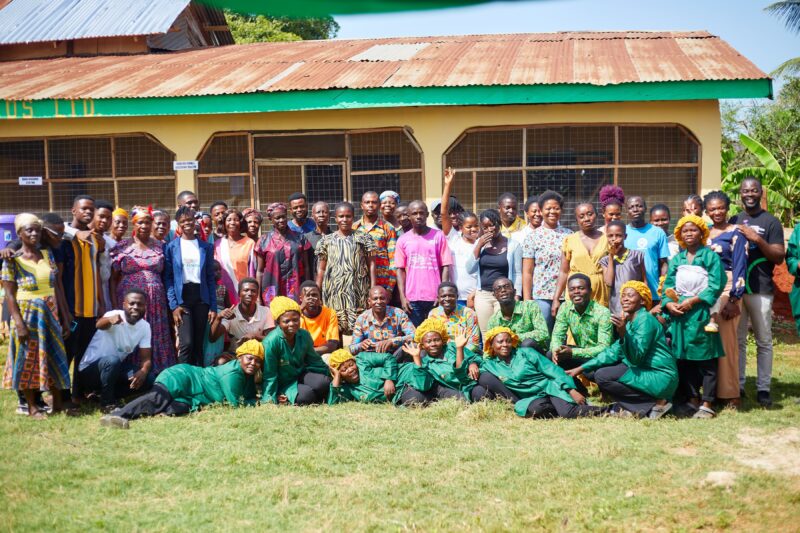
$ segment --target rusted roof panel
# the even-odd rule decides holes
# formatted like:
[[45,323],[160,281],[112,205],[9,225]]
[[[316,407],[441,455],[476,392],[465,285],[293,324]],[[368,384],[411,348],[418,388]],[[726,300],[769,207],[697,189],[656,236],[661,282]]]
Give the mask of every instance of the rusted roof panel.
[[8,99],[165,97],[350,88],[496,86],[548,84],[581,84],[606,85],[626,83],[709,80],[766,79],[767,75],[722,40],[705,32],[569,32],[545,34],[482,35],[263,43],[134,56],[112,56],[0,62],[0,98]]

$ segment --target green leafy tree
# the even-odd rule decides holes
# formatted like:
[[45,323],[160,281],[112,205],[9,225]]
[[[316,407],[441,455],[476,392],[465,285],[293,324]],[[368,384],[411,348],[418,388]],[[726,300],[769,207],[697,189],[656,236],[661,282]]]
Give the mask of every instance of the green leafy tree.
[[[800,34],[800,0],[786,0],[784,1],[774,2],[766,7],[765,11],[782,19],[789,30]],[[776,77],[783,75],[800,75],[800,57],[795,57],[784,62],[776,69],[771,74]]]
[[270,17],[262,15],[242,15],[226,10],[225,15],[236,44],[245,44],[259,42],[278,42],[334,38],[338,32],[340,26],[332,17],[310,18],[297,19],[285,17]]
[[[770,211],[782,222],[784,226],[791,227],[800,220],[800,173],[800,157],[795,157],[782,166],[771,152],[762,144],[745,134],[740,134],[740,143],[758,160],[760,166],[745,167],[728,173],[723,180],[723,190],[733,197],[738,198],[739,187],[744,178],[755,177],[760,180],[767,192],[767,200]],[[723,162],[726,155],[723,151]]]

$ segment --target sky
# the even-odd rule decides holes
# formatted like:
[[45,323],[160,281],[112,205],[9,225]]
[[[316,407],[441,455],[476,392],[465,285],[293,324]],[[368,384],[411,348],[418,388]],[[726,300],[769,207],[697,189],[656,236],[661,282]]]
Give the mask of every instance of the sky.
[[[706,30],[721,37],[768,74],[785,60],[800,55],[800,36],[789,31],[779,19],[764,12],[763,7],[769,4],[771,0],[672,0],[666,1],[638,0],[529,0],[513,2],[495,2],[462,8],[374,15],[334,16],[341,27],[337,37],[341,39],[404,36],[426,36],[471,34],[524,33],[591,30]],[[776,93],[781,83],[775,83]]]

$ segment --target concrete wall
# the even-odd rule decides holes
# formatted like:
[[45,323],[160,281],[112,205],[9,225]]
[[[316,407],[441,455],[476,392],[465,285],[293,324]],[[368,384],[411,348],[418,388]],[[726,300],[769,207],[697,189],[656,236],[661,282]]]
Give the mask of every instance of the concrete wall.
[[[410,128],[423,151],[425,176],[425,195],[429,201],[441,195],[442,155],[464,129],[482,126],[578,123],[616,123],[621,124],[674,123],[681,124],[693,133],[701,144],[701,188],[705,191],[720,187],[720,118],[718,102],[714,100],[700,101],[599,103],[591,104],[447,107],[383,108],[351,110],[188,116],[0,120],[0,138],[145,132],[151,134],[176,154],[178,160],[195,160],[211,134],[221,131],[329,129],[349,129],[405,126]],[[194,189],[194,171],[179,171],[177,189]]]

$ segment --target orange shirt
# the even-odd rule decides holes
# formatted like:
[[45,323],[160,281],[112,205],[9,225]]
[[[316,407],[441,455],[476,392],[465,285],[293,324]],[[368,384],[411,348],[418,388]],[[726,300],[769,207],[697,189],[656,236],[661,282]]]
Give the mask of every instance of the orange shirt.
[[301,328],[307,330],[311,335],[314,347],[318,347],[323,345],[329,340],[340,340],[338,320],[336,313],[330,308],[323,306],[321,312],[317,317],[311,318],[304,315],[301,316]]

